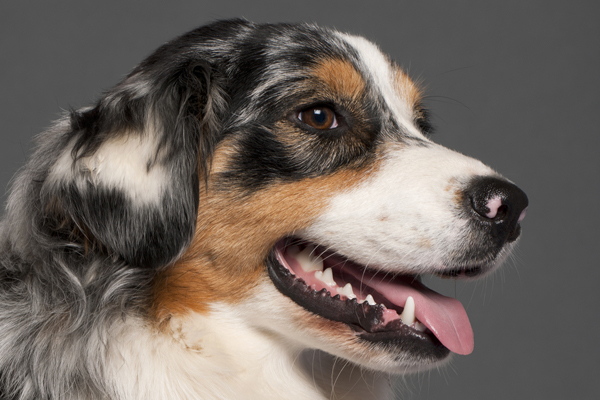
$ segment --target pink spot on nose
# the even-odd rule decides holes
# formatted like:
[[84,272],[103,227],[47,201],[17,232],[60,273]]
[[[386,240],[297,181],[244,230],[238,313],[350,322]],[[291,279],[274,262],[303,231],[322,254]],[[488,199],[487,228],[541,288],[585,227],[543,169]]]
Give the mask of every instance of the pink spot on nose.
[[518,222],[519,223],[525,218],[527,209],[526,207],[521,213],[519,217]]
[[501,197],[497,196],[489,200],[486,204],[487,209],[490,211],[485,214],[487,218],[491,219],[495,218],[497,214],[499,209],[502,205],[502,201]]

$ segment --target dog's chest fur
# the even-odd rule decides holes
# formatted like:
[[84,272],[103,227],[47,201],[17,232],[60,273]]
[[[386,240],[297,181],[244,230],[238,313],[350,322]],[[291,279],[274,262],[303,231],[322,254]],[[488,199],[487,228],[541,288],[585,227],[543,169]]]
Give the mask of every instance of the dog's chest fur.
[[[108,348],[107,368],[112,374],[107,377],[114,391],[113,398],[158,400],[169,399],[215,399],[278,400],[286,398],[302,400],[334,399],[363,400],[392,398],[392,380],[389,375],[364,370],[344,360],[318,350],[303,349],[292,342],[272,335],[267,335],[251,327],[233,311],[224,307],[210,316],[190,315],[183,320],[171,321],[171,335],[159,334],[148,329],[142,321],[131,321],[114,334]],[[139,370],[130,367],[139,365]]]

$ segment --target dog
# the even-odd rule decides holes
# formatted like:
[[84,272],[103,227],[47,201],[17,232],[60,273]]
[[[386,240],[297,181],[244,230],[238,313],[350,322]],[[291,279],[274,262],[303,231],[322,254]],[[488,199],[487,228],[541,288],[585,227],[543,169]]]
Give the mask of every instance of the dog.
[[473,332],[462,304],[426,288],[419,279],[425,273],[453,279],[475,279],[494,271],[513,249],[528,202],[525,192],[482,163],[431,142],[431,126],[421,90],[396,63],[366,39],[307,24],[256,24],[243,20],[226,20],[198,28],[160,47],[91,107],[71,111],[38,137],[35,154],[14,180],[0,231],[0,380],[3,399],[148,399],[385,399],[394,396],[390,376],[441,366],[453,353],[468,354],[473,350]]

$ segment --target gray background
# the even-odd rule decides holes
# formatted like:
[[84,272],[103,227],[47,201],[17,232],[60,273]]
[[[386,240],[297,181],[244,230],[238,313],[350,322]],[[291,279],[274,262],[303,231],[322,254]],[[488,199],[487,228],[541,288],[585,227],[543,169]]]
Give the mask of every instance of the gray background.
[[519,247],[505,267],[491,278],[477,283],[432,282],[432,286],[449,295],[456,295],[466,306],[475,331],[476,345],[472,356],[456,356],[449,367],[406,378],[402,391],[406,399],[596,399],[600,390],[600,298],[599,237],[600,107],[600,15],[597,1],[436,1],[342,2],[305,0],[300,2],[200,1],[136,2],[106,1],[96,2],[3,1],[0,6],[0,188],[4,188],[31,151],[31,138],[55,120],[62,109],[87,105],[105,89],[109,88],[158,45],[190,29],[216,19],[243,16],[256,22],[311,21],[369,37],[425,84],[437,131],[434,140],[486,162],[522,187],[529,194],[530,204]]

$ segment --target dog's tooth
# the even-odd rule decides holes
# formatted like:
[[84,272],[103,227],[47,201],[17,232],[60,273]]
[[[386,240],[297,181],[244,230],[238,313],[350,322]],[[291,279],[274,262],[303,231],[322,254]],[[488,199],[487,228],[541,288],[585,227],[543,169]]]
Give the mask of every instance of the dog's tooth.
[[333,278],[332,268],[328,268],[323,271],[323,278],[326,279],[326,280],[330,286],[337,286]]
[[423,324],[420,321],[416,320],[416,321],[413,328],[418,331],[423,332],[428,328]]
[[415,306],[414,299],[410,296],[409,296],[406,301],[403,312],[400,316],[401,319],[403,323],[407,325],[411,325],[415,323],[416,319],[415,318]]
[[375,303],[374,299],[371,294],[368,294],[365,299],[365,300],[368,304],[374,306],[372,305],[376,305],[376,301]]
[[348,283],[342,288],[337,290],[338,294],[346,296],[349,300],[356,298],[356,296],[353,291],[352,285],[349,283]]
[[318,268],[318,270],[323,270],[324,265],[324,261],[323,258],[317,255],[313,255],[312,257],[311,255],[311,260],[314,267],[314,268]]
[[316,278],[321,281],[327,285],[331,287],[336,287],[337,285],[335,281],[333,280],[333,276],[331,268],[328,268],[323,271],[316,271],[315,274],[315,278]]
[[323,260],[319,255],[314,255],[315,247],[310,245],[301,251],[298,251],[294,256],[293,252],[297,250],[292,248],[292,252],[287,253],[294,258],[300,265],[302,269],[306,272],[319,271],[323,271]]

